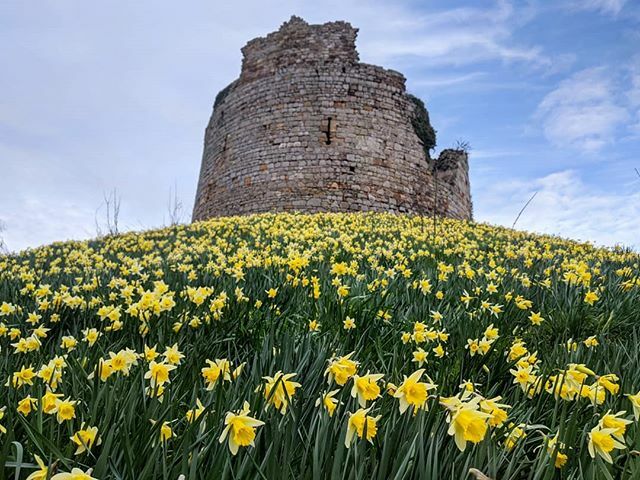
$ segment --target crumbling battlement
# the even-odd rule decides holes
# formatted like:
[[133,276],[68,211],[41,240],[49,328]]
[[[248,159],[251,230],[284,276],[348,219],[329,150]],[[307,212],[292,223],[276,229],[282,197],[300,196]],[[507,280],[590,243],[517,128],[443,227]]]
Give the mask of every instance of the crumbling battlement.
[[293,16],[289,21],[284,23],[279,30],[266,36],[249,41],[242,49],[243,58],[240,82],[249,82],[261,77],[281,73],[286,68],[303,65],[310,66],[331,63],[348,64],[352,65],[358,63],[359,57],[356,49],[355,42],[358,30],[354,28],[347,22],[332,22],[320,25],[309,25],[299,17]]
[[[241,76],[218,94],[207,130],[193,218],[197,220],[218,216],[275,211],[386,211],[428,214],[434,212],[455,218],[470,219],[472,215],[467,156],[463,151],[445,150],[435,161],[429,158],[424,131],[432,130],[425,112],[406,92],[404,76],[398,72],[359,62],[355,44],[357,30],[344,21],[311,26],[298,17],[292,17],[278,31],[251,41],[242,50],[244,55]],[[416,131],[421,124],[423,133]]]

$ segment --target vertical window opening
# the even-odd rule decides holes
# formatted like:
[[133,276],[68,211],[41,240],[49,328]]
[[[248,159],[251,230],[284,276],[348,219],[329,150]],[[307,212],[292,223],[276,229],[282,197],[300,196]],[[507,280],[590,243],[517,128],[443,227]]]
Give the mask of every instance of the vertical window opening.
[[332,141],[332,133],[335,132],[335,126],[333,123],[333,119],[332,117],[328,117],[324,133],[325,133],[326,137],[325,144],[330,145]]

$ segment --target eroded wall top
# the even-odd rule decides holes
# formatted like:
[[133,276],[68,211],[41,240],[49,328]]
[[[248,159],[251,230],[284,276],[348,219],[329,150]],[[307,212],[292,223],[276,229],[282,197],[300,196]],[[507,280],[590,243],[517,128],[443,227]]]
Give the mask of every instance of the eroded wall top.
[[282,69],[295,65],[306,65],[332,63],[354,64],[358,62],[359,58],[356,48],[355,43],[358,30],[346,22],[340,21],[316,25],[310,25],[301,18],[294,16],[288,21],[284,23],[279,30],[264,37],[257,38],[248,42],[242,50],[243,55],[242,70],[240,82],[248,82],[264,76],[271,75]]

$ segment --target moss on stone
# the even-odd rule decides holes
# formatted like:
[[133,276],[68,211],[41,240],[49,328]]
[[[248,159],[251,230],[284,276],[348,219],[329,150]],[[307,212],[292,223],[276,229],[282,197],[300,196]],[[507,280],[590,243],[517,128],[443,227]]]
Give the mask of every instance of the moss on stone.
[[430,123],[428,112],[423,101],[414,95],[407,94],[408,98],[414,105],[413,113],[411,119],[412,125],[416,134],[423,144],[427,158],[430,158],[430,150],[436,146],[436,132]]

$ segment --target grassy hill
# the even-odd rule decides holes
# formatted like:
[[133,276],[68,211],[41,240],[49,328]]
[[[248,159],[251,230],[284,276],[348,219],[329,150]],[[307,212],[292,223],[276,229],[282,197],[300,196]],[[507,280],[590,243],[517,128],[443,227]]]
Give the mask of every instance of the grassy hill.
[[[210,220],[192,225],[81,242],[59,243],[0,259],[0,478],[90,478],[107,479],[248,478],[441,479],[486,478],[499,479],[640,478],[640,396],[634,396],[640,389],[640,259],[636,254],[478,224],[448,220],[378,214],[278,215]],[[59,475],[75,468],[76,477]]]

